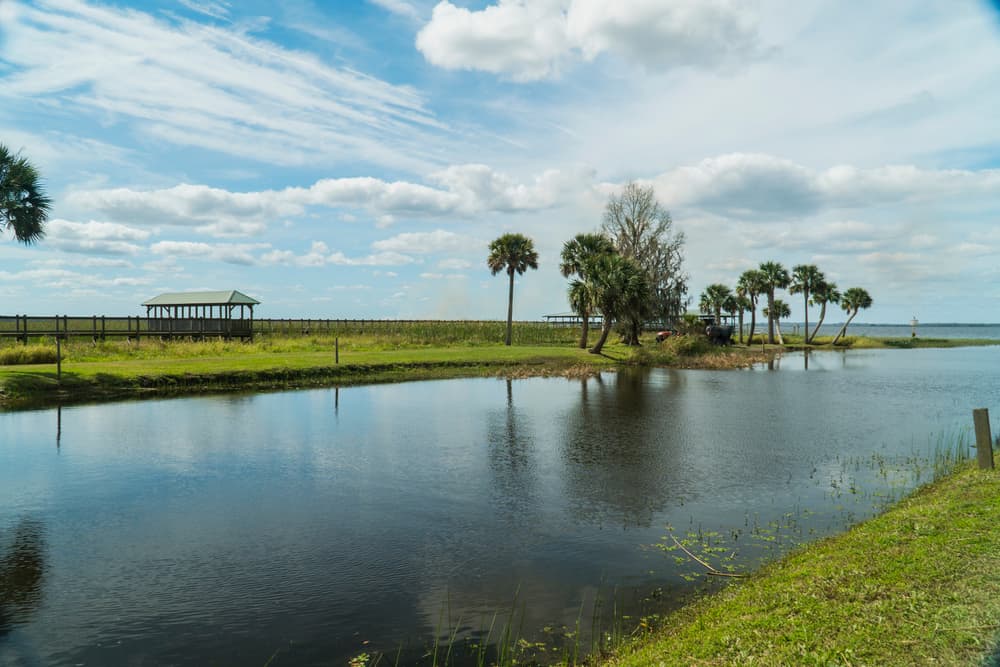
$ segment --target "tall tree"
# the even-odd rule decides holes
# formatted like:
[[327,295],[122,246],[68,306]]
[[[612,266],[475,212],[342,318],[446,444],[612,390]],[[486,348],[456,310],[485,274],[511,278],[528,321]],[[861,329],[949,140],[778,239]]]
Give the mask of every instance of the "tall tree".
[[600,354],[611,330],[617,320],[624,317],[630,317],[646,308],[650,298],[650,291],[646,273],[634,260],[617,254],[601,256],[595,260],[592,269],[592,278],[593,300],[602,314],[602,330],[598,341],[589,351],[594,354]]
[[10,230],[17,241],[29,245],[41,239],[45,233],[44,227],[52,202],[45,194],[37,171],[26,158],[10,152],[6,146],[0,143],[0,230]]
[[752,345],[755,331],[757,306],[760,295],[766,291],[765,282],[763,274],[758,270],[754,269],[750,269],[741,274],[737,284],[737,294],[746,298],[749,302],[749,310],[751,314],[751,323],[749,337],[746,345]]
[[765,315],[773,318],[778,344],[783,345],[783,338],[780,329],[780,320],[791,316],[791,311],[789,305],[781,299],[774,299],[773,306],[765,307]]
[[[788,287],[790,281],[790,277],[786,268],[778,262],[768,261],[761,264],[758,269],[763,277],[766,292],[768,299],[768,311],[772,313],[775,312],[774,307],[775,293],[776,289]],[[774,319],[772,315],[768,315],[768,342],[772,345],[775,341],[774,330]]]
[[700,296],[699,304],[699,308],[702,313],[713,315],[715,324],[721,324],[721,313],[728,301],[732,297],[732,293],[729,287],[720,283],[717,283],[707,286]]
[[861,309],[869,309],[874,302],[868,292],[864,289],[859,287],[853,287],[846,290],[841,297],[840,305],[845,312],[850,315],[831,344],[835,345],[846,332],[848,326]]
[[809,339],[814,340],[825,318],[828,303],[839,304],[842,296],[834,282],[824,281],[814,287],[811,300],[811,305],[821,305],[820,318]]
[[744,314],[748,311],[752,311],[754,307],[749,298],[739,293],[738,287],[733,296],[733,302],[734,310],[738,318],[739,341],[742,345],[744,342],[744,335],[743,331],[744,325]]
[[620,254],[635,261],[645,273],[650,294],[648,307],[624,316],[624,339],[627,344],[638,344],[643,323],[649,318],[670,322],[678,320],[687,306],[687,277],[682,271],[684,238],[683,232],[675,232],[670,214],[657,200],[653,189],[629,181],[620,193],[610,197],[605,208],[602,230],[612,241]]
[[594,306],[590,298],[592,291],[589,287],[589,267],[598,256],[616,252],[614,245],[608,237],[599,233],[586,233],[577,235],[572,239],[564,243],[561,255],[560,271],[564,277],[578,276],[570,285],[569,294],[570,306],[582,319],[582,329],[579,348],[586,348],[589,334],[589,322]]
[[808,345],[811,341],[809,327],[809,314],[810,295],[821,283],[825,282],[825,276],[816,265],[797,265],[793,267],[789,289],[790,294],[802,293],[804,300],[804,342]]
[[507,325],[505,344],[510,347],[512,338],[512,326],[514,279],[515,273],[522,276],[528,268],[538,269],[538,255],[534,248],[533,240],[521,234],[509,233],[501,236],[490,243],[487,263],[493,276],[505,270],[509,278]]

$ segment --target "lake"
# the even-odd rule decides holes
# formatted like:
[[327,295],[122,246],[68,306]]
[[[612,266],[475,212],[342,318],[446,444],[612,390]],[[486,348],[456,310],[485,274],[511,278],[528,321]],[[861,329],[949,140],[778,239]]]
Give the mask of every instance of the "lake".
[[[971,409],[983,406],[1000,415],[1000,347],[790,353],[771,366],[742,371],[625,371],[588,379],[469,379],[259,394],[142,401],[0,413],[0,665],[240,664],[341,665],[358,653],[401,653],[402,664],[429,664],[424,654],[437,638],[480,639],[496,613],[515,608],[522,635],[554,643],[578,622],[589,632],[595,598],[632,616],[666,610],[707,585],[703,569],[669,546],[668,529],[719,567],[751,568],[799,542],[835,532],[869,516],[933,474],[933,460],[962,438],[971,443]],[[725,555],[701,549],[723,543]]]

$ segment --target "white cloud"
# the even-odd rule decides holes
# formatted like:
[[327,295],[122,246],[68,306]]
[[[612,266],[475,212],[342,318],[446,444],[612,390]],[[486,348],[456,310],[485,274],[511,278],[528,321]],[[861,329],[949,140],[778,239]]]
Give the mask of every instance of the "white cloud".
[[142,248],[134,241],[142,241],[150,237],[150,232],[115,223],[93,221],[82,223],[55,218],[47,223],[46,234],[46,243],[57,249],[67,252],[106,255],[136,255]]
[[265,244],[211,244],[199,242],[183,241],[160,241],[149,246],[152,254],[175,258],[190,258],[221,262],[231,264],[247,266],[258,263],[252,252],[269,246]]
[[419,274],[421,278],[428,280],[463,280],[467,277],[463,274],[453,273],[447,274],[428,272]]
[[927,170],[910,165],[890,166],[868,169],[842,165],[818,171],[772,155],[734,153],[706,159],[695,165],[676,168],[650,179],[662,201],[671,207],[689,207],[733,217],[774,216],[785,218],[811,215],[825,209],[861,208],[889,204],[988,196],[1000,188],[1000,170]]
[[[311,187],[249,192],[235,192],[203,185],[181,184],[170,188],[144,191],[125,188],[74,191],[67,196],[67,202],[84,209],[98,211],[112,220],[137,225],[170,225],[195,227],[199,232],[215,236],[245,236],[259,233],[276,220],[303,215],[310,206],[367,210],[376,215],[377,226],[392,224],[397,216],[442,217],[490,212],[510,212],[538,210],[555,206],[588,189],[594,172],[581,168],[546,171],[529,182],[521,182],[484,165],[456,165],[431,174],[429,180],[438,187],[404,181],[387,181],[371,177],[354,177],[318,180]],[[352,220],[356,217],[345,212],[340,219]]]
[[[440,144],[448,132],[426,108],[423,97],[410,86],[393,85],[345,67],[331,67],[314,56],[253,37],[235,27],[214,26],[71,0],[44,0],[34,5],[17,5],[5,32],[4,59],[8,66],[0,96],[12,101],[60,99],[67,109],[112,123],[127,121],[146,134],[178,145],[201,147],[252,160],[285,165],[359,160],[398,167],[427,168],[419,147],[433,136]],[[212,15],[223,15],[227,9],[223,2],[188,2],[188,6]]]
[[382,8],[391,13],[413,20],[419,20],[421,17],[419,12],[415,6],[404,0],[367,0],[371,3]]
[[457,259],[453,258],[451,259],[446,259],[439,261],[437,265],[440,269],[460,271],[468,269],[473,266],[472,262],[462,259]]
[[402,233],[390,238],[374,242],[372,246],[375,250],[401,252],[415,254],[430,254],[448,252],[462,252],[481,249],[485,247],[484,242],[470,237],[439,229],[432,232]]
[[228,20],[230,12],[231,6],[230,2],[209,0],[199,2],[192,0],[177,0],[180,4],[195,12],[214,18],[222,20]]
[[408,256],[393,252],[380,252],[361,257],[352,258],[348,257],[341,252],[335,252],[326,260],[331,264],[347,266],[391,266],[411,264],[416,260]]
[[657,70],[680,66],[716,67],[758,56],[757,17],[747,4],[728,0],[615,0],[503,0],[476,11],[458,7],[445,0],[435,7],[430,21],[417,35],[416,46],[430,63],[449,69],[471,69],[506,75],[517,81],[531,81],[557,75],[565,62],[577,57],[592,60],[606,52]]

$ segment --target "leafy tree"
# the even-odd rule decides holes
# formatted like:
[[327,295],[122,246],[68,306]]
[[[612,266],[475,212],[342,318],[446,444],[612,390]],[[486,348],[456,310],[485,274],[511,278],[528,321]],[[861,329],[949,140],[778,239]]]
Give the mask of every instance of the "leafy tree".
[[868,292],[864,289],[859,287],[853,287],[846,290],[841,297],[840,304],[845,313],[850,315],[831,344],[835,345],[846,332],[848,326],[861,309],[866,309],[872,307],[873,301]]
[[649,284],[646,273],[638,263],[631,259],[619,254],[611,254],[598,257],[592,265],[592,299],[602,314],[602,328],[599,340],[589,351],[594,354],[600,354],[614,323],[624,317],[630,317],[647,312],[650,296]]
[[766,288],[764,276],[759,270],[751,269],[743,272],[738,281],[736,290],[738,295],[745,298],[749,301],[749,310],[751,314],[751,321],[750,332],[747,345],[752,345],[755,330],[757,306],[760,295],[764,293]]
[[589,287],[589,267],[597,257],[616,252],[614,245],[606,235],[597,233],[589,234],[579,234],[564,244],[561,255],[560,271],[564,277],[578,276],[570,285],[569,298],[571,309],[582,317],[582,329],[579,348],[586,348],[588,341],[590,317],[595,307],[590,298],[592,291]]
[[727,301],[732,298],[732,293],[729,286],[719,283],[709,285],[702,293],[699,302],[699,308],[702,313],[714,315],[714,320],[716,324],[721,324],[721,313],[727,304]]
[[605,208],[602,230],[612,241],[620,254],[635,261],[645,273],[651,298],[645,308],[623,315],[624,339],[627,344],[638,344],[643,323],[649,318],[665,321],[676,321],[687,306],[687,276],[682,272],[684,236],[681,232],[675,232],[669,212],[658,203],[652,187],[644,187],[629,181],[619,194],[611,196]]
[[493,276],[505,270],[509,278],[509,286],[507,324],[505,345],[510,346],[512,337],[512,325],[514,282],[515,273],[522,275],[529,268],[538,269],[538,255],[534,248],[533,241],[524,235],[513,233],[509,233],[501,236],[490,243],[487,263]]
[[780,299],[774,299],[773,307],[765,307],[764,314],[773,319],[778,343],[783,345],[783,339],[780,330],[780,320],[791,316],[791,311],[789,305]]
[[[781,288],[786,288],[790,282],[790,277],[787,270],[783,265],[777,262],[769,261],[761,264],[758,269],[763,277],[765,289],[768,299],[768,312],[774,313],[775,290]],[[774,329],[774,317],[768,314],[768,342],[772,344],[775,342]]]
[[811,342],[809,327],[808,307],[810,302],[810,295],[820,284],[825,282],[825,275],[814,265],[797,265],[792,269],[791,281],[789,292],[793,294],[803,293],[804,302],[804,335],[806,344]]
[[810,303],[813,305],[820,305],[821,309],[820,318],[810,337],[810,341],[814,340],[825,318],[827,304],[830,303],[836,304],[840,303],[841,295],[834,282],[824,281],[814,287]]
[[37,170],[22,156],[11,153],[7,147],[0,143],[0,230],[11,230],[15,239],[28,246],[41,239],[45,235],[44,227],[51,205],[51,200],[45,195]]

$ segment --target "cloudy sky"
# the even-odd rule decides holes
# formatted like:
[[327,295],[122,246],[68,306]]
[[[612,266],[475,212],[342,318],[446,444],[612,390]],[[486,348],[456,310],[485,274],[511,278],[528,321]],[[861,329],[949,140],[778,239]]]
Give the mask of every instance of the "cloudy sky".
[[[27,248],[6,237],[0,243],[0,313],[135,314],[141,302],[165,290],[239,289],[263,301],[260,316],[503,318],[506,285],[485,268],[488,241],[509,230],[534,237],[541,266],[518,281],[514,317],[527,320],[568,309],[557,265],[561,244],[576,233],[597,230],[606,198],[629,179],[652,185],[684,235],[692,298],[713,281],[733,285],[740,272],[766,260],[816,264],[841,287],[864,286],[876,303],[859,321],[1000,321],[1000,10],[987,0],[900,2],[672,0],[366,0],[339,1],[185,0],[118,2],[0,0],[0,141],[29,157],[43,173],[54,207],[43,243]],[[788,297],[796,321],[803,315],[800,297]]]

